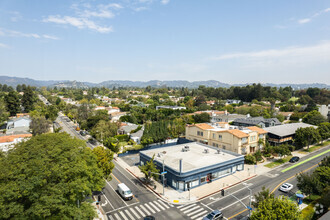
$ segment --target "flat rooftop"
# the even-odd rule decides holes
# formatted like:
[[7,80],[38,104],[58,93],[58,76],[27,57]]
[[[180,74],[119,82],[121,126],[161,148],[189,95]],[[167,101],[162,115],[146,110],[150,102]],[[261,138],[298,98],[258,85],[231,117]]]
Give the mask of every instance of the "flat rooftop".
[[[179,162],[182,158],[182,172],[186,172],[218,164],[242,157],[242,155],[206,145],[200,143],[194,142],[190,143],[176,145],[169,147],[156,148],[139,152],[148,156],[152,158],[154,154],[155,156],[154,160],[160,163],[164,162],[165,166],[170,168],[179,172]],[[190,147],[188,151],[181,150],[186,146]],[[205,149],[208,149],[208,153],[205,153]],[[217,149],[221,151],[219,155]]]
[[287,136],[295,134],[295,133],[298,128],[302,128],[311,127],[317,128],[317,126],[309,125],[311,124],[301,123],[289,123],[291,124],[287,124],[270,127],[264,128],[263,129],[269,133],[271,133],[281,137]]

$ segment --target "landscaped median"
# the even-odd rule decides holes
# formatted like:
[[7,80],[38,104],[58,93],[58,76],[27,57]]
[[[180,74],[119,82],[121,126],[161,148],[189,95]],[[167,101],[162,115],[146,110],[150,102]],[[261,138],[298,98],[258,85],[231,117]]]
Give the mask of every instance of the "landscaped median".
[[265,167],[272,168],[276,167],[280,165],[289,161],[292,157],[293,156],[288,156],[283,158],[282,158],[268,164],[264,165]]
[[283,173],[298,166],[311,160],[315,158],[325,154],[329,152],[330,152],[330,149],[327,150],[321,153],[307,159],[296,164],[285,169],[281,171]]

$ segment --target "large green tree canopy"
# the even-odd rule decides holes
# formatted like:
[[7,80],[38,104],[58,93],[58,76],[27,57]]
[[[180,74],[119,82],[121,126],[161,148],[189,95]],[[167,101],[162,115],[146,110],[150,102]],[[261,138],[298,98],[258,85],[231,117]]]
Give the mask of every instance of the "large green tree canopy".
[[96,157],[83,141],[71,138],[68,134],[62,133],[39,135],[19,144],[5,156],[0,157],[0,219],[76,219],[74,218],[88,219],[92,218],[95,214],[92,206],[84,200],[87,195],[91,195],[92,191],[99,191],[104,186],[104,182],[102,170],[98,166]]

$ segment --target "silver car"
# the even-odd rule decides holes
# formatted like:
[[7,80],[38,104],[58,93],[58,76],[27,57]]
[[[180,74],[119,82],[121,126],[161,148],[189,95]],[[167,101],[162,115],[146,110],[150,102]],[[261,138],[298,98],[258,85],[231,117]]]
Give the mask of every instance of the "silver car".
[[279,190],[283,192],[288,192],[293,189],[293,185],[289,183],[284,183],[280,188]]

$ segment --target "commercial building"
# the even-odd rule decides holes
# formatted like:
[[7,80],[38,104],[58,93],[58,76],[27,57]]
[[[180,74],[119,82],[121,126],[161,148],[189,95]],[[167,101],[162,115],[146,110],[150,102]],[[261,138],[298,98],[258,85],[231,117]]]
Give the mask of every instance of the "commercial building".
[[327,105],[320,105],[318,108],[318,110],[321,114],[323,116],[329,121],[330,121],[330,103],[327,107]]
[[158,148],[142,151],[140,151],[140,162],[142,166],[154,156],[154,162],[161,173],[166,170],[165,179],[166,184],[178,190],[185,191],[189,188],[193,188],[223,177],[244,169],[244,156],[240,155],[236,153],[224,150],[196,142],[189,143],[167,147]]
[[260,128],[255,126],[247,127],[243,127],[231,126],[225,122],[221,122],[217,123],[204,123],[189,125],[186,126],[186,134],[185,132],[186,139],[210,145],[215,147],[220,148],[234,152],[240,154],[244,154],[253,153],[263,148],[263,144],[265,143],[266,131]]
[[312,127],[316,128],[316,126],[304,123],[289,123],[291,124],[286,124],[272,127],[266,128],[263,129],[268,132],[268,142],[273,145],[278,145],[286,143],[291,144],[292,144],[295,133],[298,128],[301,128]]

